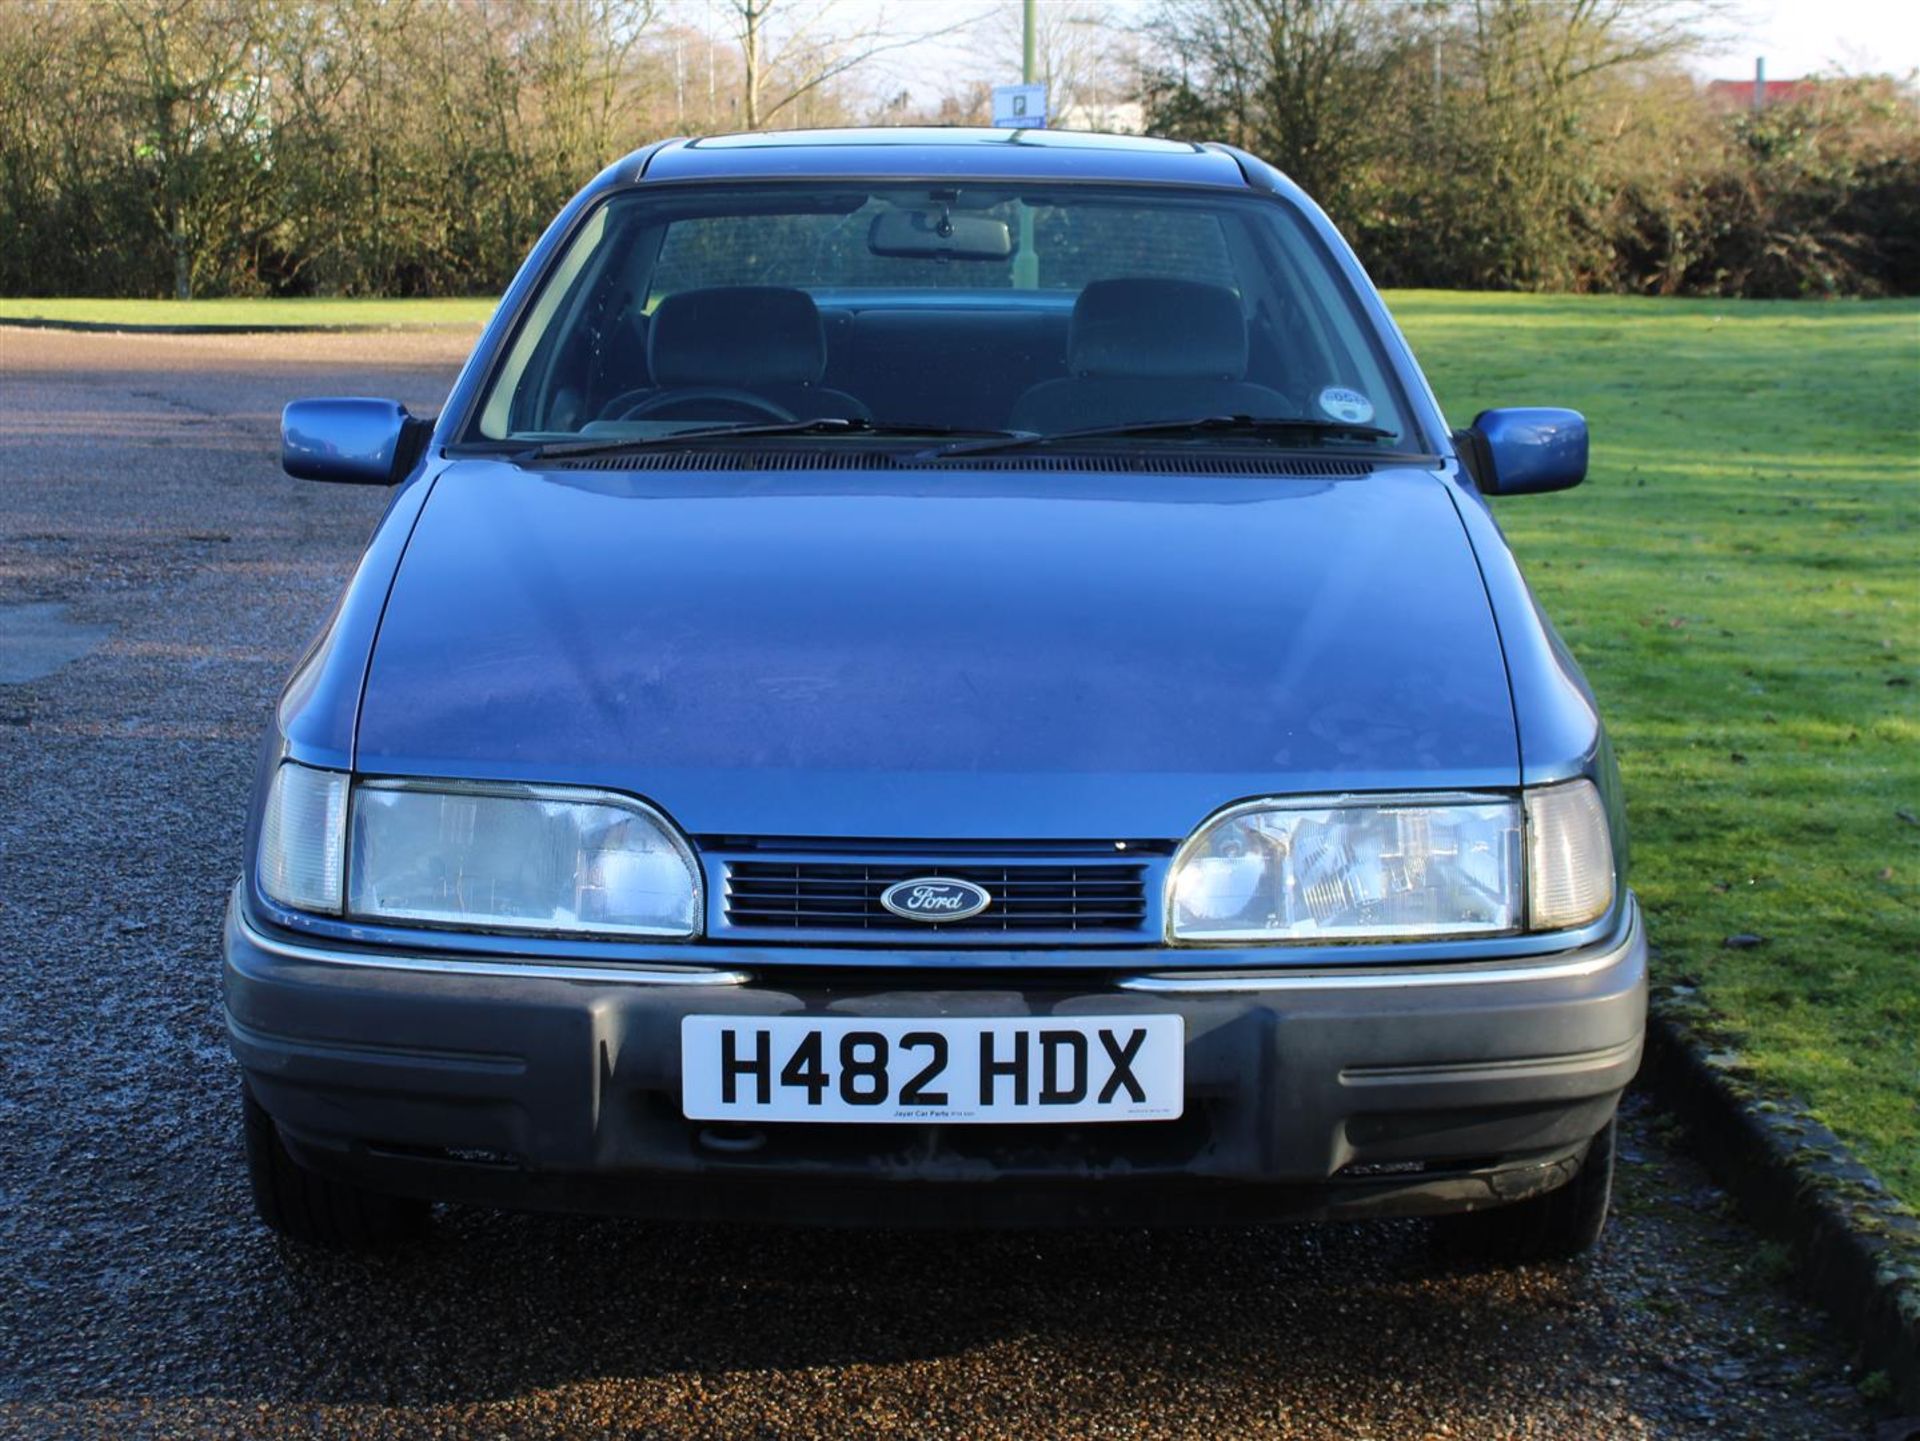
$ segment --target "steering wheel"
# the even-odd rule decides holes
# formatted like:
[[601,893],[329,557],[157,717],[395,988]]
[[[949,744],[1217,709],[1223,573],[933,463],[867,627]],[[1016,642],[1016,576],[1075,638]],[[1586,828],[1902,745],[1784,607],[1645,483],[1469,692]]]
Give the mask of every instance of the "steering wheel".
[[621,421],[636,420],[667,408],[685,403],[722,402],[748,409],[775,421],[792,422],[798,418],[792,411],[747,390],[722,387],[686,387],[662,390],[642,399],[610,419]]

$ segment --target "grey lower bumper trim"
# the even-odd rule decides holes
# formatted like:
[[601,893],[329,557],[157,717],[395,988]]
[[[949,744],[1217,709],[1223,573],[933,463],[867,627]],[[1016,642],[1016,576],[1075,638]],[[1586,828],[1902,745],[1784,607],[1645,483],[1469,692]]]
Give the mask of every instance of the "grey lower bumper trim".
[[1339,1080],[1346,1085],[1401,1085],[1427,1081],[1514,1080],[1537,1074],[1560,1075],[1581,1071],[1604,1071],[1615,1067],[1636,1065],[1642,1044],[1638,1036],[1611,1047],[1583,1052],[1494,1060],[1480,1060],[1434,1064],[1342,1067]]

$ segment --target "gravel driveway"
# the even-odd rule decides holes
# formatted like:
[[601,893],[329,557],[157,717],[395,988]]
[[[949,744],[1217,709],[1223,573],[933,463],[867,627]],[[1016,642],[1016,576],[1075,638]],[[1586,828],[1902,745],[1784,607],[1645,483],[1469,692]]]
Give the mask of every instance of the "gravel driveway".
[[278,406],[301,393],[393,394],[431,411],[472,337],[434,334],[167,338],[0,330],[0,676],[0,827],[0,1433],[29,1436],[698,1434],[1263,1435],[1298,1437],[1867,1437],[1872,1426],[1826,1325],[1776,1284],[1777,1257],[1738,1222],[1657,1113],[1636,1100],[1627,1126],[1622,1211],[1593,1265],[1478,1274],[1440,1267],[1411,1222],[1308,1230],[963,1235],[725,1230],[451,1211],[422,1250],[392,1258],[333,1258],[284,1249],[251,1221],[237,1139],[237,1083],[220,1022],[217,943],[223,897],[240,865],[242,814],[256,740],[279,680],[324,615],[383,505],[383,492],[294,483],[275,468]]

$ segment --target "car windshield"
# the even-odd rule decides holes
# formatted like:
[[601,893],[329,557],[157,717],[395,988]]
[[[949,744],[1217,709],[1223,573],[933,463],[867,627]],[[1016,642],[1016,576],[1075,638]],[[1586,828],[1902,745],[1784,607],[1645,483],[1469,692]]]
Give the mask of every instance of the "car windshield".
[[1098,444],[1097,432],[1143,427],[1128,444],[1223,443],[1419,449],[1403,397],[1351,286],[1293,206],[1274,198],[1216,190],[1079,184],[794,182],[753,186],[644,186],[612,196],[589,214],[547,272],[486,388],[468,439],[547,446],[645,443],[726,430],[834,441],[877,436],[1058,437]]

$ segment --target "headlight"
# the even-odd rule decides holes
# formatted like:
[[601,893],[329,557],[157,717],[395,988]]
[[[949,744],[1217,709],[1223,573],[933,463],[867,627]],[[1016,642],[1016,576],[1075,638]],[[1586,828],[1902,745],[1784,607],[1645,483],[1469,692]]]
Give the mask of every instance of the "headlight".
[[1168,938],[1183,943],[1289,943],[1411,940],[1564,929],[1605,915],[1613,900],[1613,859],[1605,809],[1592,783],[1582,780],[1529,791],[1523,801],[1465,795],[1256,802],[1229,809],[1206,824],[1183,846],[1170,871]]
[[348,777],[342,773],[315,769],[289,762],[278,766],[271,783],[261,827],[257,873],[260,889],[274,901],[294,909],[337,914],[342,906]]
[[637,800],[602,792],[526,786],[374,781],[358,784],[353,791],[347,911],[360,918],[480,929],[685,938],[700,929],[700,870],[688,845],[662,816]]
[[1225,812],[1199,831],[1175,859],[1169,901],[1171,939],[1189,942],[1282,942],[1388,940],[1501,933],[1521,929],[1521,809],[1515,801],[1490,798],[1438,796],[1385,802],[1346,798],[1300,804],[1255,803]]

